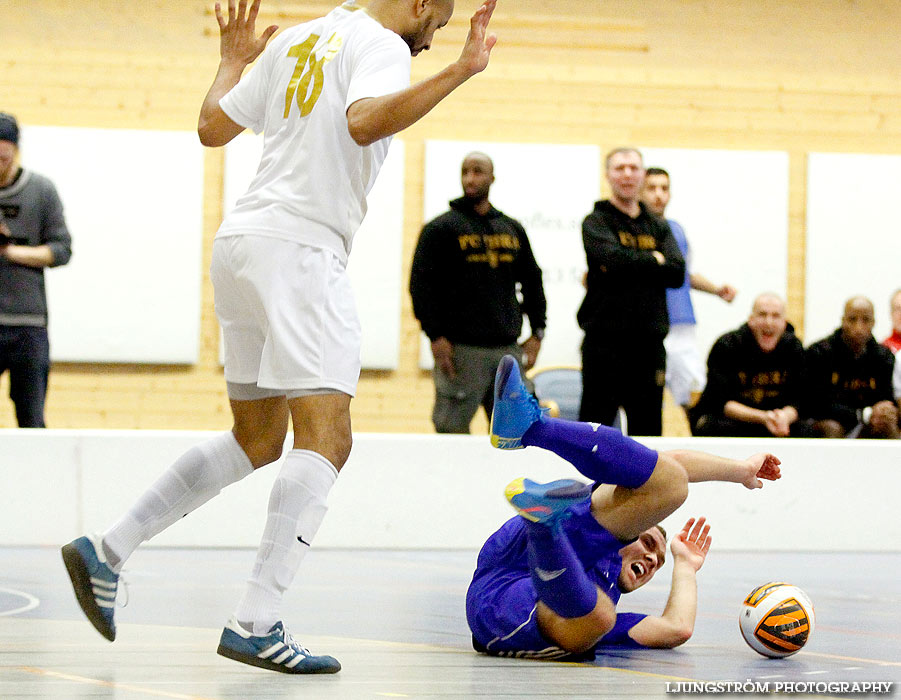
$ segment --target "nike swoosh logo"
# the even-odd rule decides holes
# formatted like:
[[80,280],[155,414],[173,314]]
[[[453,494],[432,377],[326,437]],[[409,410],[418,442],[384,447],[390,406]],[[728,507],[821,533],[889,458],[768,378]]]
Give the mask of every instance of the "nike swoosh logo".
[[298,535],[297,539],[300,543],[309,547],[312,545],[303,539],[302,536]]
[[566,572],[566,568],[550,571],[539,568],[535,568],[535,572],[541,580],[546,582],[554,579]]

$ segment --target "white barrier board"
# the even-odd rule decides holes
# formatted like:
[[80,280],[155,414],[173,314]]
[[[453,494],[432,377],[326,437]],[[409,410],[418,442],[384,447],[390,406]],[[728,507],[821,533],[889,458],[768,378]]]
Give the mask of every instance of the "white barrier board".
[[[647,438],[640,441],[656,449],[695,449],[740,459],[767,450],[782,458],[783,479],[752,491],[733,483],[692,484],[687,502],[663,523],[675,535],[689,516],[708,516],[718,550],[898,551],[901,546],[901,526],[890,494],[901,492],[901,442],[854,440]],[[524,475],[539,481],[579,476],[572,467],[554,454],[535,448],[510,452],[495,450],[484,436],[357,434],[352,453],[329,497],[329,511],[314,545],[335,548],[476,548],[513,513],[502,494],[506,483]],[[0,545],[59,545],[82,533],[106,529],[184,451],[210,437],[213,433],[184,431],[0,430],[0,481],[15,485],[0,512]],[[269,491],[280,467],[275,463],[253,473],[154,539],[151,546],[257,547],[264,526]],[[848,489],[849,477],[869,486]],[[39,493],[42,507],[34,507]]]

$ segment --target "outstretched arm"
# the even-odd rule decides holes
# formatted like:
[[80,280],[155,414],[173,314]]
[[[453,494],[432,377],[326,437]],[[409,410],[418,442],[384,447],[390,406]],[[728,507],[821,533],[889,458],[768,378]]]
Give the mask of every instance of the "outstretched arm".
[[686,471],[689,482],[716,481],[739,483],[750,489],[762,488],[764,479],[772,481],[781,478],[780,460],[770,453],[756,454],[743,461],[729,459],[706,453],[683,450],[673,450],[665,453],[679,463]]
[[422,118],[455,89],[487,67],[490,53],[497,40],[496,35],[487,33],[487,27],[498,0],[485,0],[472,17],[469,34],[461,54],[457,61],[435,75],[401,91],[378,97],[361,99],[351,104],[347,111],[348,127],[351,136],[358,145],[365,146],[404,130]]
[[696,574],[703,564],[712,542],[709,532],[710,528],[703,516],[696,521],[692,517],[673,540],[671,545],[674,561],[671,589],[663,614],[659,617],[647,616],[629,631],[629,637],[642,646],[654,648],[672,648],[683,644],[692,636],[697,613],[697,587]]
[[730,285],[726,284],[722,285],[717,285],[699,273],[693,272],[690,275],[690,284],[692,289],[702,291],[719,297],[725,301],[731,303],[734,299],[737,293],[736,289]]
[[225,145],[245,129],[228,117],[219,105],[219,100],[238,83],[245,68],[259,56],[278,27],[274,25],[267,27],[259,38],[255,34],[255,21],[259,10],[260,0],[253,0],[246,18],[247,0],[240,0],[236,11],[235,0],[228,0],[228,20],[224,19],[219,2],[215,6],[215,12],[220,31],[220,62],[217,73],[201,107],[198,124],[198,134],[203,145],[213,147]]

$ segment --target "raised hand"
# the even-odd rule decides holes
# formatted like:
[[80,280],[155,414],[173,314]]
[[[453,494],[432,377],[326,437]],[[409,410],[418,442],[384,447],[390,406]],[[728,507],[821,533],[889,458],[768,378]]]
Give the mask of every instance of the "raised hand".
[[723,285],[717,290],[716,295],[725,301],[731,303],[734,299],[737,294],[737,290],[730,285],[726,284],[727,285]]
[[689,564],[697,571],[702,567],[713,540],[709,535],[710,526],[706,524],[706,517],[700,517],[696,523],[695,518],[690,518],[684,527],[674,538],[671,544],[671,550],[675,558],[684,561]]
[[768,453],[759,453],[751,457],[745,462],[746,468],[741,482],[746,488],[751,489],[763,488],[762,479],[773,481],[781,478],[780,460],[773,455]]
[[231,61],[245,65],[252,63],[262,52],[271,37],[278,28],[275,24],[266,28],[258,39],[255,34],[255,23],[259,10],[260,0],[253,0],[248,13],[247,8],[247,0],[239,0],[236,10],[235,0],[228,0],[228,17],[227,22],[222,13],[220,2],[215,4],[215,13],[220,30],[220,54],[223,61]]
[[487,67],[491,51],[497,41],[497,35],[487,33],[488,24],[496,6],[497,0],[485,0],[472,17],[470,30],[459,60],[464,66],[470,75],[474,75],[482,71]]

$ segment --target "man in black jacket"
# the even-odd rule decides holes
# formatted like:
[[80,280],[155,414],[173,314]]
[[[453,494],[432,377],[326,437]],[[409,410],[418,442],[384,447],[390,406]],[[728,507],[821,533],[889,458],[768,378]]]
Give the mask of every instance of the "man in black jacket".
[[783,437],[804,435],[803,425],[798,423],[803,374],[804,350],[791,325],[786,321],[784,301],[774,293],[763,293],[755,299],[748,321],[739,328],[720,337],[711,349],[708,360],[708,382],[698,403],[691,413],[693,434],[701,436],[745,437]]
[[606,176],[611,188],[611,199],[598,202],[583,222],[582,231],[587,260],[586,296],[576,316],[585,333],[582,351],[583,392],[579,420],[612,425],[620,405],[625,409],[630,435],[660,435],[662,431],[662,402],[665,377],[665,353],[663,342],[669,328],[665,289],[679,287],[684,281],[685,263],[667,222],[651,214],[639,199],[644,181],[645,171],[641,154],[633,148],[617,148],[606,157]]
[[[524,369],[532,368],[536,360],[546,324],[546,302],[542,281],[542,273],[535,260],[524,228],[520,223],[494,208],[489,201],[489,192],[494,179],[493,161],[483,153],[475,152],[467,155],[462,164],[461,180],[464,196],[450,202],[450,210],[425,225],[420,235],[412,264],[410,286],[414,314],[430,340],[435,363],[434,376],[436,395],[432,417],[437,433],[469,433],[471,420],[481,404],[491,416],[496,366],[505,354],[523,358]],[[517,341],[522,330],[523,314],[528,316],[532,334],[519,348]],[[522,296],[522,304],[517,297],[517,286]]]
[[893,400],[892,376],[895,359],[889,349],[879,344],[872,335],[875,320],[873,303],[868,299],[858,295],[850,299],[845,304],[841,325],[832,335],[807,347],[805,369],[805,413],[813,419],[813,428],[819,436],[837,438],[846,437],[899,438],[898,409]]

